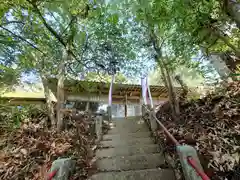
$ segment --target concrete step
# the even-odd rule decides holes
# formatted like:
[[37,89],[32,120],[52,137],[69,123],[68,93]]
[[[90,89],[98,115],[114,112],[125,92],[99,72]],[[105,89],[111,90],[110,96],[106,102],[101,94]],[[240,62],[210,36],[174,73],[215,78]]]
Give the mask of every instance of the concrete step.
[[118,139],[107,141],[101,141],[100,143],[100,147],[111,147],[124,146],[128,147],[126,146],[142,145],[143,146],[147,144],[154,144],[154,140],[152,138],[148,137],[144,138],[135,138],[127,139],[121,140],[123,139]]
[[150,137],[151,135],[151,133],[149,132],[138,132],[134,133],[130,133],[116,134],[108,134],[103,136],[103,140],[110,140],[121,139],[125,140],[126,139],[135,138],[139,138]]
[[125,127],[119,128],[119,127],[111,129],[108,131],[108,134],[123,134],[130,133],[145,132],[149,132],[149,130],[147,126],[138,127],[136,126],[134,127]]
[[174,172],[172,170],[166,169],[148,169],[146,170],[129,171],[117,172],[112,172],[98,173],[89,178],[89,180],[175,180]]
[[110,123],[116,124],[115,125],[117,124],[119,125],[123,124],[121,125],[128,124],[143,124],[146,122],[142,119],[140,118],[138,119],[134,119],[120,120],[114,120]]
[[101,149],[97,150],[96,155],[98,158],[102,158],[118,156],[122,156],[126,155],[130,156],[138,154],[156,153],[160,152],[160,149],[158,145],[154,144],[148,144],[150,145],[133,146],[120,146],[113,148],[109,148]]
[[[129,116],[128,115],[127,120],[134,119],[139,119],[143,116]],[[124,117],[113,117],[112,120],[126,120],[126,118]]]
[[144,132],[149,131],[149,129],[147,125],[145,124],[139,124],[135,123],[129,124],[125,123],[127,124],[117,124],[111,127],[111,128],[108,132],[109,134],[124,133],[139,132]]
[[96,162],[96,164],[98,168],[99,171],[121,171],[132,170],[149,169],[153,169],[158,167],[164,164],[164,157],[159,153],[155,154],[145,154],[129,156],[118,156],[111,158],[98,159]]
[[111,130],[109,130],[108,134],[120,134],[129,133],[134,132],[132,133],[139,132],[145,132],[149,131],[147,124],[142,120],[116,120],[118,121],[113,121],[111,124]]
[[131,124],[129,125],[138,124],[145,124],[145,121],[140,119],[136,119],[138,120],[118,120],[110,122],[113,124],[111,125],[122,125]]

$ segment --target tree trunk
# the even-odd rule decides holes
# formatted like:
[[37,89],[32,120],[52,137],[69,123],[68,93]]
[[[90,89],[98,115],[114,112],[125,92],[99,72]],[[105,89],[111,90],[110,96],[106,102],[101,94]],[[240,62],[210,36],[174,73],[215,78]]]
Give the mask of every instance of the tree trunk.
[[127,105],[125,103],[124,108],[125,118],[127,118]]
[[[161,59],[162,57],[161,46],[159,46],[159,43],[156,35],[154,31],[154,27],[151,27],[150,30],[150,37],[155,51],[157,55],[156,54],[155,61],[156,59],[160,67],[164,83],[168,90],[170,106],[172,111],[172,115],[174,120],[177,120],[177,116],[180,114],[179,109],[179,104],[177,103],[176,94],[173,89],[172,84],[171,78],[169,74],[168,70],[165,64]],[[166,73],[165,75],[165,71],[166,69]]]
[[169,100],[170,106],[172,113],[173,118],[176,122],[177,118],[176,115],[174,102],[173,95],[170,89],[171,89],[170,86],[172,85],[170,85],[166,74],[164,68],[165,70],[163,63],[160,59],[158,59],[158,63],[161,71],[163,81],[165,86],[168,90]]
[[57,88],[57,127],[58,131],[61,131],[63,127],[63,114],[61,111],[61,110],[64,106],[64,89],[65,71],[65,64],[71,60],[71,58],[72,54],[71,49],[73,46],[73,40],[75,36],[76,32],[76,28],[75,27],[77,20],[72,14],[72,22],[70,25],[70,30],[66,45],[63,49],[62,61],[59,67],[58,81]]
[[57,127],[58,131],[61,131],[63,127],[63,113],[61,111],[64,105],[64,89],[65,71],[65,62],[67,62],[68,57],[68,53],[67,49],[64,49],[63,52],[63,56],[61,64],[59,66],[58,80],[57,85],[57,109],[56,107],[57,113]]
[[125,95],[125,118],[127,118],[127,100],[128,102],[127,97],[127,92]]
[[236,56],[240,58],[240,50],[232,44],[231,44],[227,38],[223,35],[219,34],[217,34],[220,39],[229,47],[233,50],[236,55]]
[[234,71],[238,70],[238,66],[240,63],[240,58],[236,57],[237,56],[232,56],[230,53],[226,52],[224,53],[222,53],[219,55],[221,58],[225,63],[228,68],[233,72],[236,72]]
[[240,49],[230,42],[229,39],[228,35],[223,32],[219,29],[213,26],[211,26],[204,29],[209,32],[209,35],[213,35],[218,39],[222,40],[228,47],[232,49],[232,50],[235,54],[236,56],[240,58]]
[[169,93],[171,94],[172,98],[172,103],[174,107],[175,117],[178,117],[180,115],[179,102],[178,102],[176,93],[174,88],[173,87],[172,79],[171,79],[168,68],[167,68],[165,64],[166,74],[167,80],[169,84]]
[[221,78],[222,79],[224,80],[228,78],[231,73],[231,69],[229,68],[227,64],[229,63],[227,62],[223,59],[222,58],[220,54],[218,53],[212,53],[209,57],[210,62],[213,66],[216,71],[217,71]]
[[181,96],[180,94],[179,100],[182,101],[186,99],[187,98],[188,90],[188,85],[187,87],[186,83],[183,82],[182,78],[178,75],[176,76],[175,77],[176,81],[181,85],[182,91]]
[[238,27],[239,29],[240,27],[240,3],[238,2],[236,1],[238,0],[224,0],[224,9],[227,15],[229,15],[231,18],[232,19],[234,20]]
[[[203,54],[208,57],[208,59],[213,66],[213,67],[217,72],[220,75],[221,79],[225,80],[229,78],[229,75],[237,69],[237,64],[235,64],[239,62],[239,59],[238,61],[237,57],[234,59],[230,59],[224,54],[229,54],[226,52],[206,52],[206,51],[203,47],[202,52]],[[236,62],[235,60],[236,58]]]
[[47,78],[41,73],[40,74],[42,81],[44,89],[45,99],[46,97],[46,103],[48,111],[48,116],[51,122],[52,127],[55,127],[56,125],[56,121],[54,113],[54,108],[51,98],[51,91],[49,87],[48,86]]

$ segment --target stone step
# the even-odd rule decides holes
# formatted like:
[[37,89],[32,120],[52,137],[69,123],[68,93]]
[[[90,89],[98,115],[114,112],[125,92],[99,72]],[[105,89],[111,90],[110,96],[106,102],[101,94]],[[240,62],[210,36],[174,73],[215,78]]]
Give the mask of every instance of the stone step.
[[129,117],[126,119],[125,117],[117,118],[113,118],[112,121],[127,121],[138,120],[142,118],[143,117],[137,116],[139,117]]
[[120,125],[129,124],[143,124],[146,122],[144,120],[140,119],[129,119],[131,120],[127,119],[129,120],[114,120],[110,123],[117,125],[116,124]]
[[149,132],[137,132],[135,133],[131,133],[115,134],[108,134],[103,136],[103,140],[110,140],[121,139],[125,139],[123,140],[127,139],[134,138],[139,138],[150,137],[151,135],[151,133]]
[[128,128],[130,127],[126,128],[128,127],[118,128],[120,127],[111,129],[108,131],[108,134],[123,134],[130,133],[145,132],[149,132],[149,130],[147,126],[142,126],[144,127],[132,127]]
[[98,159],[96,162],[97,167],[99,171],[120,171],[133,170],[148,169],[152,169],[157,168],[162,165],[164,164],[164,157],[159,153],[155,154],[144,154],[129,156],[115,156],[117,157]]
[[134,132],[144,132],[149,131],[147,124],[144,121],[140,120],[120,120],[118,121],[113,121],[111,124],[111,128],[108,133],[110,134],[114,134],[121,133],[119,134]]
[[174,172],[172,170],[166,169],[148,169],[146,170],[127,171],[119,172],[108,172],[98,173],[89,178],[89,180],[175,180]]
[[160,152],[160,149],[158,145],[154,144],[148,144],[150,145],[133,146],[120,146],[113,148],[109,148],[101,149],[97,150],[96,155],[98,158],[102,158],[118,156],[122,156],[126,155],[130,156],[138,154],[156,153]]
[[123,120],[123,121],[130,120],[138,120],[142,118],[142,116],[129,116],[128,118],[127,116],[127,120],[125,117],[118,117],[112,118],[112,121],[116,121]]
[[142,145],[143,146],[147,144],[154,144],[154,140],[152,138],[148,137],[144,138],[135,138],[120,140],[122,139],[116,139],[112,141],[101,141],[100,143],[100,147],[112,147],[123,146],[127,146]]
[[111,129],[107,132],[110,134],[123,133],[140,132],[144,132],[149,131],[149,129],[147,125],[145,124],[139,124],[135,123],[129,124],[125,123],[127,124],[117,124],[111,127]]
[[121,120],[119,121],[114,121],[109,124],[112,126],[119,126],[132,125],[137,124],[135,125],[139,124],[137,125],[146,124],[146,122],[142,120],[128,120],[124,121],[126,120],[122,121]]

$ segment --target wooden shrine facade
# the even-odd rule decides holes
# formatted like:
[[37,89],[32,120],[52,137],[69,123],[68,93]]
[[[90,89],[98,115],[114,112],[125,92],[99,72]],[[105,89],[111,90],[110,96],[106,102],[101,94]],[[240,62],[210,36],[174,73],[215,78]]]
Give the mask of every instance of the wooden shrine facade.
[[[64,88],[64,95],[65,100],[74,101],[101,102],[107,104],[108,100],[110,83],[96,82],[82,81],[73,80],[69,81],[65,81]],[[142,102],[142,90],[141,85],[124,84],[120,84],[114,83],[112,93],[112,104],[138,104]],[[151,93],[153,101],[153,104],[158,104],[168,100],[167,88],[163,86],[150,86]],[[57,79],[49,79],[49,84],[50,88],[56,97],[57,83]],[[181,87],[175,87],[177,93],[181,92]],[[190,93],[194,91],[191,90]]]

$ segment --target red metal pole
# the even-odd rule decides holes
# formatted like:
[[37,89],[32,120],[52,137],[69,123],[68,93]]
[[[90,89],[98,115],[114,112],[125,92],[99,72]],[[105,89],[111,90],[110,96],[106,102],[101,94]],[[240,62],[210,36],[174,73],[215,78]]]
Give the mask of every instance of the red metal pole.
[[198,168],[198,167],[195,161],[192,157],[188,157],[187,160],[190,165],[194,168],[197,173],[202,179],[203,180],[210,180],[210,178],[204,173],[206,172],[204,172]]
[[[194,168],[197,173],[202,179],[203,180],[210,180],[210,179],[205,173],[205,172],[199,169],[195,161],[192,157],[188,157],[187,160],[187,162],[192,166],[190,167]],[[175,138],[165,127],[157,118],[155,114],[154,113],[154,117],[157,122],[161,127],[166,134],[172,141],[176,146],[180,146],[180,144]]]
[[54,171],[48,174],[47,180],[52,180],[53,178],[56,174],[58,170],[54,170]]
[[157,118],[154,113],[154,117],[163,130],[166,134],[173,142],[176,146],[180,145],[180,144],[174,137],[165,127]]

